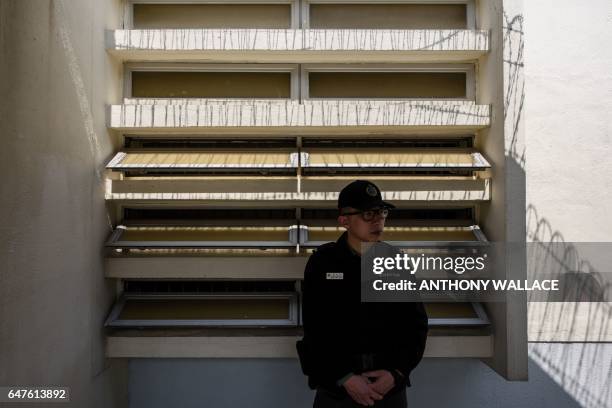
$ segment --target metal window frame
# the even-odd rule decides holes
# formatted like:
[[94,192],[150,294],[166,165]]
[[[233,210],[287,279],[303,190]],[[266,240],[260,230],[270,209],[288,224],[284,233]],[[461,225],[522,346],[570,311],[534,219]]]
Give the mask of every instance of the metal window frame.
[[[132,96],[132,76],[133,72],[230,72],[290,73],[290,97],[286,99],[284,98],[277,98],[280,100],[297,100],[300,96],[299,64],[261,64],[239,63],[224,64],[210,63],[183,63],[179,62],[167,63],[137,63],[124,63],[123,99],[186,99],[184,98],[140,98]],[[250,100],[259,98],[193,98],[196,99],[219,100]]]
[[422,4],[426,5],[457,4],[466,4],[466,21],[467,25],[466,29],[475,30],[477,26],[477,20],[475,4],[475,0],[301,0],[300,8],[301,14],[301,28],[310,28],[310,5],[313,4]]
[[291,6],[290,17],[290,25],[289,29],[295,29],[299,28],[300,18],[300,11],[299,0],[126,0],[124,10],[124,29],[134,29],[133,16],[134,4],[167,4],[171,5],[184,4],[246,4],[287,4]]
[[[471,231],[474,235],[476,239],[475,241],[383,241],[391,245],[403,248],[451,248],[456,247],[460,248],[469,247],[480,247],[489,245],[489,241],[478,225],[473,225],[466,227],[457,226],[455,227],[443,227],[446,228],[451,228],[456,230]],[[305,248],[315,248],[329,241],[309,241],[308,225],[299,225],[299,246]]]
[[481,303],[477,302],[469,302],[473,308],[477,316],[473,318],[428,318],[428,324],[430,327],[435,326],[485,326],[490,324],[490,321]]
[[290,249],[295,248],[298,244],[298,225],[292,225],[287,227],[288,241],[121,241],[122,236],[129,227],[122,225],[118,225],[105,243],[105,247],[115,249],[199,249],[203,248],[220,249]]
[[[317,100],[405,100],[441,101],[472,102],[476,100],[476,69],[475,64],[418,64],[414,63],[394,64],[312,64],[300,64],[300,86],[302,99]],[[429,73],[466,73],[466,93],[465,98],[383,98],[378,97],[358,98],[311,98],[309,95],[309,72],[349,72],[382,73],[422,72]]]
[[[105,327],[190,327],[207,326],[214,327],[218,326],[229,327],[284,326],[297,326],[299,321],[298,310],[297,293],[291,292],[263,293],[259,292],[251,293],[230,292],[222,293],[178,293],[174,294],[162,293],[154,293],[122,294],[113,307],[105,323]],[[196,319],[192,320],[180,319],[159,319],[137,320],[126,319],[120,320],[119,316],[127,301],[134,299],[229,299],[289,299],[288,319]]]

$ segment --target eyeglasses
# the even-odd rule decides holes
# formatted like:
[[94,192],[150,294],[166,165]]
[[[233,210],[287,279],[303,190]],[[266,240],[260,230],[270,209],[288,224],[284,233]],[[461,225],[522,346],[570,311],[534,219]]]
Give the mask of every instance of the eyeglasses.
[[387,208],[384,208],[380,209],[375,209],[363,211],[359,211],[347,213],[346,212],[341,214],[342,215],[352,215],[361,214],[362,219],[367,222],[375,219],[375,217],[380,216],[383,218],[387,218],[389,214],[389,209]]

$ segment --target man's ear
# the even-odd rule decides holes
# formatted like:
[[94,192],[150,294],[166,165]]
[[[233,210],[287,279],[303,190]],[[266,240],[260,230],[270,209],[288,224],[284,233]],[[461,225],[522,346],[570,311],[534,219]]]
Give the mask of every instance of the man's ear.
[[348,217],[344,215],[339,215],[337,219],[339,225],[343,227],[348,229]]

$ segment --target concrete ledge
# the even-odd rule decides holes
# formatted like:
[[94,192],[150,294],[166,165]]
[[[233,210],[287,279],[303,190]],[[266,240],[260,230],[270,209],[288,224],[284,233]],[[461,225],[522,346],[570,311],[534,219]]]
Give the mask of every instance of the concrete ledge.
[[[275,201],[279,200],[293,202],[318,200],[331,201],[337,200],[338,191],[347,183],[343,180],[322,180],[302,179],[302,193],[297,192],[297,179],[290,181],[284,180],[275,184],[274,180],[265,180],[254,182],[247,182],[237,179],[229,181],[203,180],[146,180],[109,180],[110,186],[106,196],[107,200],[209,200],[213,201],[220,200]],[[378,183],[382,189],[402,188],[402,191],[387,191],[383,193],[386,199],[399,202],[406,201],[485,201],[490,199],[490,179],[440,179],[419,180],[411,179],[386,183]]]
[[124,358],[288,358],[297,357],[295,346],[296,337],[271,337],[106,337],[106,356]]
[[299,104],[310,105],[323,103],[327,104],[332,103],[343,102],[351,104],[366,104],[370,106],[382,106],[392,103],[409,103],[416,106],[426,106],[442,108],[452,106],[472,106],[476,105],[475,101],[471,100],[458,99],[454,100],[445,99],[433,100],[412,100],[392,99],[388,100],[376,99],[361,99],[357,98],[333,100],[335,99],[306,99],[301,102],[295,99],[268,99],[246,98],[138,98],[126,97],[122,99],[124,105],[174,105],[178,106],[187,105],[216,105],[223,104],[227,105],[238,104],[265,105],[266,104],[285,104],[292,105]]
[[489,32],[485,30],[436,30],[348,29],[147,29],[143,30],[107,30],[107,51],[123,61],[195,61],[218,62],[282,62],[286,63],[323,62],[433,62],[446,61],[453,62],[474,60],[489,51]]
[[[299,336],[217,336],[167,337],[107,336],[106,341],[106,356],[110,358],[297,358],[295,343]],[[493,352],[492,335],[480,335],[476,336],[429,336],[424,357],[483,358],[491,357]]]
[[480,336],[428,336],[426,349],[423,357],[469,358],[485,358],[493,356],[493,335],[482,335]]
[[308,257],[294,256],[228,257],[197,256],[191,257],[181,256],[161,257],[148,257],[110,257],[105,259],[105,276],[111,278],[136,279],[238,279],[286,279],[297,280],[303,278],[303,273]]
[[[139,193],[135,192],[123,193],[106,193],[106,200],[133,202],[154,202],[164,203],[181,201],[183,202],[196,201],[200,204],[218,204],[222,201],[224,206],[235,204],[239,206],[248,206],[254,204],[260,206],[267,202],[272,207],[282,205],[299,205],[308,207],[317,205],[328,206],[336,203],[339,192],[309,192],[301,193],[279,192],[247,193],[227,193],[171,192]],[[384,199],[400,205],[404,202],[427,202],[436,201],[461,202],[486,201],[490,199],[490,179],[475,180],[471,183],[457,183],[457,187],[449,186],[444,189],[437,189],[433,186],[424,184],[420,190],[410,191],[387,191],[382,193]]]
[[490,106],[455,102],[446,104],[396,100],[308,100],[301,102],[294,100],[237,100],[235,101],[214,101],[201,104],[186,103],[180,104],[136,104],[113,105],[109,106],[108,126],[113,129],[122,130],[196,130],[200,132],[217,133],[224,130],[228,131],[249,130],[256,132],[268,131],[294,134],[299,133],[327,132],[331,129],[338,129],[346,132],[360,128],[369,132],[412,129],[450,129],[475,130],[490,126]]

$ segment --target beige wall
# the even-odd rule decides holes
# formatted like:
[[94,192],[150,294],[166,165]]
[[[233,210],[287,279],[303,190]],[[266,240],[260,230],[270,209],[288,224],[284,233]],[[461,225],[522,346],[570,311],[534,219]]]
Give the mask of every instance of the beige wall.
[[309,9],[310,21],[310,28],[356,28],[419,29],[458,29],[467,27],[466,6],[459,4],[440,4],[436,5],[402,4],[312,4]]
[[[139,98],[291,98],[291,74],[274,72],[180,72],[134,71],[131,75],[131,96]],[[308,96],[312,98],[447,98],[461,99],[466,97],[466,74],[450,72],[312,72],[308,74]]]
[[[498,278],[526,279],[526,262],[524,253],[514,251],[525,238],[525,185],[526,175],[516,151],[524,151],[522,124],[522,37],[518,31],[507,31],[513,21],[522,21],[522,0],[477,1],[478,28],[491,30],[491,52],[478,60],[478,72],[477,103],[492,104],[491,126],[480,131],[476,140],[476,146],[491,163],[492,187],[491,200],[481,205],[480,225],[489,240],[506,243],[505,260],[496,269]],[[527,380],[527,319],[526,300],[522,295],[512,296],[508,295],[505,303],[487,303],[486,307],[492,317],[495,332],[494,357],[486,362],[509,380]]]
[[131,96],[147,98],[277,98],[291,98],[291,73],[272,72],[136,72],[132,72],[132,92]]
[[291,28],[291,5],[287,4],[235,4],[231,5],[215,4],[182,4],[178,5],[156,4],[135,4],[133,14],[133,26],[140,29],[153,28]]
[[127,369],[121,360],[104,360],[102,325],[114,294],[114,284],[104,279],[101,245],[111,229],[106,216],[102,176],[97,173],[114,149],[105,126],[105,105],[118,100],[121,68],[108,57],[104,49],[104,29],[120,26],[120,4],[118,0],[49,1],[41,0],[1,0],[0,5],[0,61],[1,73],[0,132],[3,140],[0,152],[0,165],[5,178],[1,184],[0,241],[0,385],[53,385],[70,387],[73,407],[119,407],[127,405]]
[[452,98],[461,99],[466,97],[466,73],[443,73],[421,72],[402,73],[392,72],[310,72],[309,77],[309,86],[308,95],[312,98]]

